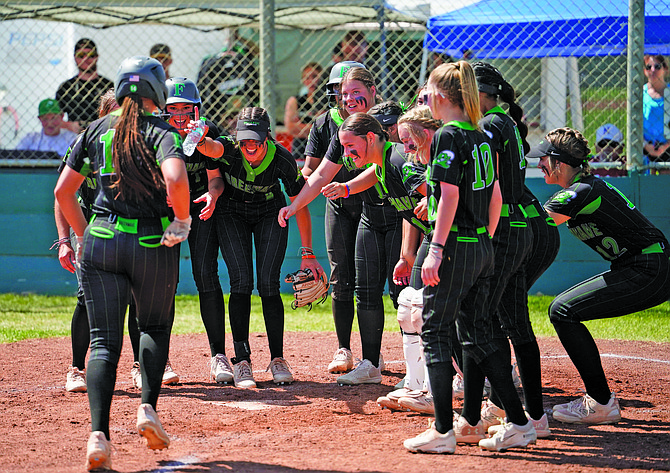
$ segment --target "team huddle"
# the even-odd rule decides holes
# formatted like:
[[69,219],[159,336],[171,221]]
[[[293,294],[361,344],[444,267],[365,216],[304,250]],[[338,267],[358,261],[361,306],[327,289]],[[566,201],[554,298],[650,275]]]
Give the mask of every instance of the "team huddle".
[[[73,325],[73,357],[76,337],[79,362],[69,372],[88,393],[92,430],[87,444],[86,467],[90,471],[111,469],[110,413],[127,309],[136,327],[133,349],[142,394],[136,424],[149,449],[168,448],[170,440],[157,415],[157,400],[166,375],[179,265],[179,242],[188,241],[201,312],[211,351],[210,378],[242,388],[255,388],[249,340],[252,290],[260,295],[270,354],[268,369],[277,385],[295,381],[283,352],[284,308],[280,292],[280,270],[288,245],[288,221],[294,216],[300,232],[302,265],[287,281],[296,284],[311,280],[307,295],[296,292],[296,307],[322,300],[329,287],[338,346],[328,367],[339,385],[382,383],[385,286],[398,312],[407,376],[396,389],[376,401],[385,408],[414,410],[434,416],[429,429],[403,444],[411,452],[453,453],[460,442],[495,451],[526,446],[552,434],[543,405],[540,352],[529,318],[527,292],[554,260],[559,248],[558,225],[566,223],[571,232],[611,263],[610,270],[572,287],[555,298],[548,309],[551,323],[586,387],[585,396],[553,408],[553,420],[567,423],[610,424],[622,419],[618,400],[608,385],[596,344],[582,321],[624,315],[657,305],[670,298],[670,257],[665,236],[612,184],[589,174],[587,141],[579,131],[563,127],[550,132],[532,149],[513,88],[492,64],[462,61],[436,66],[408,109],[382,99],[373,75],[362,63],[347,61],[333,65],[326,90],[331,108],[314,119],[305,148],[305,166],[300,170],[293,155],[271,136],[269,113],[261,107],[243,107],[237,118],[234,137],[222,135],[216,124],[198,116],[202,105],[196,83],[184,77],[167,79],[159,61],[138,55],[123,61],[114,80],[115,110],[101,107],[100,116],[81,133],[67,153],[56,188],[56,219],[72,228],[70,255],[76,262],[81,291]],[[321,193],[326,199],[325,236],[330,269],[329,279],[312,252],[312,220],[307,205]],[[538,158],[546,182],[562,187],[543,207],[525,185],[526,157]],[[226,357],[224,300],[216,265],[220,251],[230,278],[229,316],[235,356]],[[181,141],[199,126],[203,133],[192,155],[185,155]],[[356,364],[351,348],[351,333],[356,315],[363,353]],[[513,348],[524,399],[517,395],[510,342]],[[463,395],[463,411],[453,411],[453,396]],[[90,342],[90,353],[84,379],[83,361]]]

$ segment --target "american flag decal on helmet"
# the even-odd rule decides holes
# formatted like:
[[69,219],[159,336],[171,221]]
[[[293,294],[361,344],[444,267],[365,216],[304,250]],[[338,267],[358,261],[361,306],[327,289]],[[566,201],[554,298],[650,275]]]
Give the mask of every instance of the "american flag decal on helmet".
[[140,79],[139,75],[132,75],[129,77],[129,81],[132,82],[139,82],[140,80]]

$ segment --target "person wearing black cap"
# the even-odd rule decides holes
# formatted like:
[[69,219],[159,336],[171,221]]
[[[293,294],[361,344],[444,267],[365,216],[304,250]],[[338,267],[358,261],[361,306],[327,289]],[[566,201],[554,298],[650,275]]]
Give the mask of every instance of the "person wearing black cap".
[[56,97],[63,112],[67,114],[67,121],[63,122],[63,127],[77,133],[87,127],[90,123],[98,118],[98,105],[100,96],[115,86],[112,81],[98,74],[97,70],[98,52],[96,44],[90,38],[81,38],[74,46],[74,56],[78,71],[77,75],[60,84],[56,93]]
[[[292,154],[270,136],[270,121],[266,110],[259,107],[245,107],[238,116],[236,140],[225,135],[214,140],[208,136],[198,144],[198,151],[211,158],[207,165],[209,169],[220,169],[225,185],[217,203],[216,222],[220,248],[227,267],[230,280],[229,314],[235,354],[233,361],[234,381],[236,386],[244,388],[256,388],[251,365],[251,348],[249,342],[249,325],[251,309],[251,295],[254,288],[254,251],[256,260],[257,288],[261,300],[271,360],[269,367],[276,385],[294,382],[283,352],[284,308],[280,293],[280,273],[288,242],[288,228],[281,227],[277,220],[278,210],[287,204],[281,184],[292,201],[306,183]],[[301,236],[302,269],[309,269],[318,277],[324,271],[312,253],[311,217],[306,207],[296,219]],[[192,120],[189,125],[190,130],[197,124]]]
[[401,143],[398,133],[398,129],[397,122],[399,117],[403,114],[403,110],[399,104],[393,101],[385,101],[370,108],[368,114],[374,117],[381,124],[383,128],[389,135],[389,141],[393,143]]
[[549,306],[549,317],[565,350],[578,371],[586,389],[586,395],[566,404],[553,406],[553,419],[568,423],[589,424],[617,423],[621,418],[619,402],[609,387],[601,362],[598,349],[584,321],[622,316],[653,307],[670,298],[670,266],[668,244],[665,235],[645,217],[626,196],[608,182],[590,174],[588,162],[590,151],[586,140],[580,132],[569,128],[560,128],[549,132],[543,140],[526,155],[540,160],[537,167],[543,171],[546,184],[559,184],[563,189],[552,196],[544,205],[548,213],[558,225],[566,223],[570,232],[611,263],[610,269],[575,285],[557,296]]

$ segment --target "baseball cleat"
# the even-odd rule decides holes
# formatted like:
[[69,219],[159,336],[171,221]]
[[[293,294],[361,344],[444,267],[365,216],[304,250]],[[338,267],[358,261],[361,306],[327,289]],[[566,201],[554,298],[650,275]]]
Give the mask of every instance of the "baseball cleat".
[[80,370],[76,367],[70,366],[68,370],[65,388],[67,392],[86,392],[86,385],[85,370]]
[[431,422],[429,429],[415,437],[404,441],[404,447],[412,452],[427,453],[454,453],[456,448],[456,438],[453,429],[444,434],[439,433],[435,428],[434,422]]
[[[534,427],[536,431],[537,438],[547,438],[551,436],[551,432],[548,423],[548,418],[545,413],[539,420],[532,419],[528,413],[526,413],[526,417],[532,422]],[[504,424],[499,424],[488,427],[488,434],[493,436],[501,429]]]
[[256,388],[256,384],[253,375],[251,364],[248,360],[243,360],[233,365],[234,373],[234,378],[235,386],[241,388]]
[[434,406],[432,394],[428,393],[424,391],[421,391],[421,395],[417,396],[400,398],[398,402],[401,406],[410,410],[416,412],[424,414],[434,415]]
[[422,391],[415,390],[411,390],[404,387],[403,388],[397,389],[389,393],[385,396],[379,397],[376,402],[380,407],[385,408],[392,410],[401,410],[408,411],[409,409],[401,406],[398,402],[400,398],[407,397],[415,397],[423,395]]
[[157,414],[154,409],[150,404],[146,403],[140,405],[138,409],[137,420],[137,429],[139,434],[147,440],[147,446],[149,449],[158,450],[168,448],[170,441],[168,436],[162,426]]
[[382,380],[381,369],[373,365],[369,360],[366,359],[359,362],[354,370],[337,378],[337,382],[340,386],[347,385],[374,384],[380,384]]
[[216,354],[210,361],[210,376],[216,383],[223,384],[228,384],[234,382],[234,375],[232,366],[225,354]]
[[95,431],[90,434],[87,444],[87,461],[86,465],[87,471],[105,471],[111,469],[111,444],[102,431]]
[[503,451],[510,448],[521,447],[536,443],[537,435],[532,422],[528,421],[523,427],[510,422],[503,424],[493,437],[483,439],[479,441],[479,446],[484,449],[492,451]]
[[294,380],[288,364],[283,357],[275,357],[270,363],[266,370],[266,371],[270,370],[272,374],[273,378],[273,382],[278,385],[291,384]]
[[162,384],[167,385],[173,385],[179,383],[180,378],[176,371],[175,373],[171,365],[169,358],[166,362],[164,373],[162,379]]
[[453,430],[457,443],[478,444],[479,441],[486,438],[482,420],[480,419],[476,425],[472,426],[465,418],[458,414],[454,414]]
[[553,412],[553,418],[563,423],[586,424],[607,424],[616,423],[621,420],[621,415],[619,401],[612,392],[608,403],[604,405],[599,403],[588,394],[567,404],[565,410],[556,405]]
[[328,367],[328,373],[342,373],[347,372],[352,370],[354,366],[354,361],[352,352],[346,348],[339,348],[335,353],[333,359]]
[[131,379],[134,387],[140,390],[142,389],[142,383],[141,370],[139,362],[135,361],[132,366],[130,373]]

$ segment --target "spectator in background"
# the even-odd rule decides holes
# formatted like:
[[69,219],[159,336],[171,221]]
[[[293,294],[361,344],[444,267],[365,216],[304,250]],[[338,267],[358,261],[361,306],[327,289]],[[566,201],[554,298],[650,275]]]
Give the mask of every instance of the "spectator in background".
[[172,59],[171,51],[168,45],[160,43],[152,45],[149,56],[159,61],[163,67],[167,80],[171,77],[169,72],[169,68],[171,65],[173,60]]
[[627,170],[625,166],[626,162],[626,158],[623,154],[623,134],[615,125],[607,123],[598,128],[596,132],[596,153],[590,160],[591,163],[607,162],[616,162],[622,164],[623,168],[612,167],[610,168],[592,168],[592,174],[602,177],[608,176],[612,177],[627,176]]
[[42,126],[42,131],[30,133],[23,137],[18,144],[16,149],[21,150],[44,151],[52,151],[57,152],[60,156],[64,156],[68,148],[78,134],[66,129],[61,129],[63,118],[63,114],[56,99],[45,99],[40,102],[38,106],[38,118]]
[[327,97],[321,93],[323,78],[323,67],[315,62],[309,62],[303,67],[301,81],[307,93],[297,96],[293,96],[288,99],[285,106],[284,120],[288,133],[292,135],[291,151],[296,160],[305,160],[304,152],[312,122],[316,117],[327,110]]
[[91,122],[98,118],[98,105],[100,96],[115,85],[110,80],[99,75],[97,71],[98,51],[95,43],[90,38],[82,38],[76,42],[74,50],[75,61],[78,69],[77,75],[60,84],[56,93],[56,97],[63,112],[67,114],[67,121],[64,121],[62,126],[73,132],[78,133],[88,126]]
[[355,61],[364,64],[366,63],[368,44],[364,33],[360,31],[348,31],[340,43],[341,54],[344,61]]
[[648,81],[644,86],[643,105],[644,153],[651,162],[659,162],[670,161],[670,129],[669,125],[670,119],[670,90],[667,85],[668,65],[664,55],[644,55],[645,68],[644,73]]

